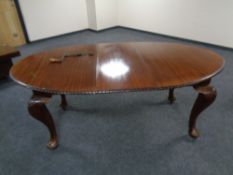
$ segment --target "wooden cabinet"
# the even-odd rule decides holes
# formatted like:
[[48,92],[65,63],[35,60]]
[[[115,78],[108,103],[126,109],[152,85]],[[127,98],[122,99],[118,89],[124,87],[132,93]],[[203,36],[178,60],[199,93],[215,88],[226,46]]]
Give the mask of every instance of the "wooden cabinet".
[[21,24],[19,19],[15,4],[14,0],[0,0],[0,46],[2,46],[6,45],[16,47],[14,46],[19,46],[25,44],[25,39]]
[[9,71],[13,64],[12,62],[12,58],[20,55],[20,52],[14,48],[7,46],[3,46],[5,47],[0,46],[0,79],[7,77],[9,75]]

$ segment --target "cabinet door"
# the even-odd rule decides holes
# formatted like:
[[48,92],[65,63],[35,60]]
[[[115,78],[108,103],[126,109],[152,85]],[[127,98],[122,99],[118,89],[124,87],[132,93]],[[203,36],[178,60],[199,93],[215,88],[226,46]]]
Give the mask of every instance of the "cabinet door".
[[0,0],[0,45],[18,46],[25,44],[25,40],[22,28],[17,12],[15,5],[14,0]]

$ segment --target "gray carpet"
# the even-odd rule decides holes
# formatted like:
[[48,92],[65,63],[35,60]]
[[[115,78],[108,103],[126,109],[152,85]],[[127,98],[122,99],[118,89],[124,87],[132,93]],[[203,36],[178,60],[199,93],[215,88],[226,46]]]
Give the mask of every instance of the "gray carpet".
[[166,99],[168,95],[166,91],[137,92],[102,95],[90,95],[68,96],[69,108],[64,112],[58,105],[61,99],[57,95],[49,102],[48,107],[54,118],[57,128],[60,144],[59,148],[53,151],[48,150],[46,146],[48,139],[48,131],[41,123],[30,117],[27,111],[27,103],[31,94],[30,90],[20,86],[8,79],[0,82],[0,175],[98,175],[161,175],[174,174],[185,175],[189,174],[202,175],[233,175],[233,169],[233,54],[233,50],[204,45],[136,31],[120,28],[99,32],[85,31],[56,38],[40,41],[21,47],[22,57],[15,59],[17,61],[30,54],[52,48],[77,44],[104,42],[137,41],[166,41],[184,43],[207,47],[223,56],[227,62],[224,71],[213,79],[212,84],[218,89],[218,96],[214,104],[201,114],[198,123],[198,127],[201,133],[201,137],[194,141],[187,136],[187,130],[189,114],[196,96],[194,90],[189,87],[176,90],[177,100],[174,105],[169,105]]

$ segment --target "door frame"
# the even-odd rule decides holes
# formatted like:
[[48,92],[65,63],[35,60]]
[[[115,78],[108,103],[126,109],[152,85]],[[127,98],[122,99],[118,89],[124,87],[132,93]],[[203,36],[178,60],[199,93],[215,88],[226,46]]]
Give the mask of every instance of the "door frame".
[[14,0],[15,5],[19,19],[21,24],[24,35],[26,42],[26,43],[30,43],[31,41],[30,42],[27,30],[25,23],[24,17],[23,17],[20,5],[19,0]]

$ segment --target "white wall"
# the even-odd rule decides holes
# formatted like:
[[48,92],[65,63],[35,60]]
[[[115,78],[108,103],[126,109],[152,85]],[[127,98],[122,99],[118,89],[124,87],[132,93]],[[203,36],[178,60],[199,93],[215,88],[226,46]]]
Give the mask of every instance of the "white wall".
[[19,0],[29,37],[31,41],[81,30],[89,28],[96,30],[104,29],[118,25],[157,33],[189,39],[224,46],[233,48],[233,0],[149,0]]
[[98,30],[104,29],[116,26],[118,25],[118,0],[95,0],[96,11],[97,29]]
[[80,30],[88,28],[87,9],[85,0],[19,0],[20,6],[22,10],[23,15],[28,33],[30,41],[32,41],[40,39],[58,35]]
[[97,30],[97,24],[96,13],[96,9],[95,0],[86,0],[87,6],[87,10],[88,18],[89,28],[95,30]]
[[119,7],[118,11],[119,19],[119,24],[122,26],[129,27],[162,34],[195,40],[224,46],[233,48],[233,0],[119,0]]

